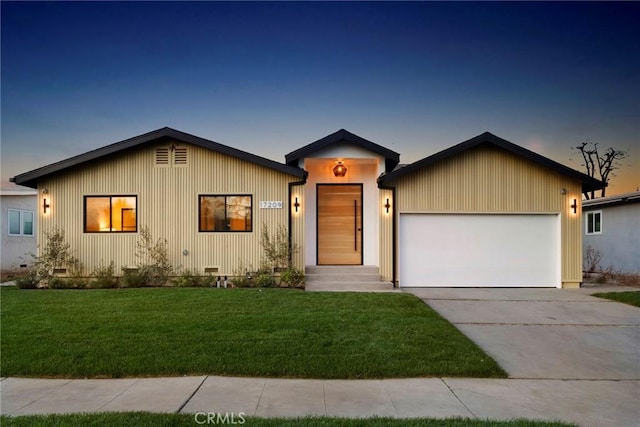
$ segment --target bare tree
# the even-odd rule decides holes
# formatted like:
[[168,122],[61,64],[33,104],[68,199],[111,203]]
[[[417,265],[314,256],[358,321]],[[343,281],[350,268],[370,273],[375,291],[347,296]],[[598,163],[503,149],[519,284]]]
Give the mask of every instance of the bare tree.
[[[585,167],[587,175],[599,179],[608,184],[611,177],[615,176],[614,171],[622,166],[622,161],[628,157],[628,152],[611,147],[601,154],[598,150],[598,143],[594,143],[586,141],[574,148],[581,153],[584,163],[581,165]],[[586,199],[591,199],[595,198],[595,191],[584,192]],[[601,197],[605,197],[606,187],[601,190]]]

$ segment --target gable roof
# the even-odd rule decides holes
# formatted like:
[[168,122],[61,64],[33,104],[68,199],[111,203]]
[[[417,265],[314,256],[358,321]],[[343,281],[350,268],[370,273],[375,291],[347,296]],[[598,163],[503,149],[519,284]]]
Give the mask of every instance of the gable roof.
[[285,156],[286,164],[292,166],[297,165],[299,160],[311,154],[324,148],[339,144],[346,143],[354,145],[385,157],[385,170],[392,171],[399,162],[400,155],[393,151],[375,143],[365,139],[344,129],[341,129],[336,132],[309,144],[290,153]]
[[378,180],[378,185],[383,186],[400,177],[429,166],[435,163],[476,147],[487,145],[496,146],[513,154],[526,159],[564,175],[578,180],[582,182],[582,192],[601,189],[607,186],[605,183],[576,170],[570,168],[515,144],[494,135],[489,132],[485,132],[475,137],[432,155],[389,173],[382,175]]
[[605,207],[636,203],[640,203],[640,191],[631,192],[587,200],[582,200],[582,205],[583,211],[598,209]]
[[10,181],[29,187],[36,188],[38,179],[54,173],[126,150],[146,144],[166,140],[174,140],[191,144],[253,163],[291,175],[302,178],[306,178],[306,172],[299,168],[290,166],[230,147],[225,145],[167,127],[159,129],[72,157],[16,176]]

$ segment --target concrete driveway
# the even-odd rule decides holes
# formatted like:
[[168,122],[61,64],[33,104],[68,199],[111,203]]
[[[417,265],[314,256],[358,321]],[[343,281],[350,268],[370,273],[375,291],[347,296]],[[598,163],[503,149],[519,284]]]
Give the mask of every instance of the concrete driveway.
[[416,295],[454,325],[497,361],[507,372],[511,378],[526,379],[640,380],[640,308],[635,307],[590,296],[586,290],[540,289],[418,288],[405,291]]

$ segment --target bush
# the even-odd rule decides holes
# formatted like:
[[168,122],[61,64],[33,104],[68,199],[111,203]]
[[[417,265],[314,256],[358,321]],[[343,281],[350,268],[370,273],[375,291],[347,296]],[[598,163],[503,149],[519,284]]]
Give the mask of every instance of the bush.
[[91,287],[96,288],[102,289],[107,288],[117,288],[119,281],[115,274],[114,264],[112,260],[108,266],[101,265],[94,270],[91,275],[94,279],[91,283]]
[[271,269],[284,268],[288,268],[290,265],[292,257],[298,250],[296,245],[291,244],[287,231],[284,226],[279,225],[274,235],[270,235],[268,226],[263,224],[260,242],[268,265]]
[[143,286],[163,286],[169,283],[170,278],[174,272],[174,268],[170,263],[168,257],[168,243],[166,239],[153,240],[150,232],[147,227],[141,227],[140,235],[141,241],[137,242],[136,255],[138,262],[139,275],[145,280]]
[[149,279],[144,271],[139,271],[141,270],[123,268],[123,275],[121,279],[121,283],[123,287],[132,288],[138,288],[147,286],[147,283],[149,283]]
[[45,237],[45,243],[39,256],[31,255],[34,259],[33,266],[29,271],[26,279],[17,284],[19,288],[23,289],[30,288],[53,287],[82,287],[86,286],[86,281],[82,279],[75,279],[68,284],[55,276],[55,270],[59,268],[64,268],[68,269],[72,276],[83,277],[83,270],[82,265],[79,261],[72,253],[70,244],[65,242],[64,231],[54,227],[52,230],[44,233]]
[[280,278],[281,276],[281,282],[285,284],[290,287],[302,287],[305,281],[305,276],[303,272],[293,267],[290,267],[282,272]]
[[256,278],[256,279],[255,283],[257,287],[272,287],[276,286],[276,282],[274,277],[271,274],[267,273],[260,273]]
[[172,282],[174,286],[181,287],[203,287],[214,286],[217,277],[212,276],[206,276],[198,275],[197,272],[187,269],[182,272],[182,274],[174,278]]
[[254,287],[254,281],[252,277],[250,278],[246,275],[251,272],[252,268],[250,265],[247,265],[240,259],[236,267],[233,271],[233,275],[232,280],[234,286],[242,288],[243,287]]
[[36,289],[38,286],[38,282],[34,274],[29,274],[29,275],[18,278],[15,281],[16,285],[18,289]]
[[48,287],[51,289],[83,289],[87,287],[87,279],[79,277],[62,278],[60,277],[52,277],[48,282]]

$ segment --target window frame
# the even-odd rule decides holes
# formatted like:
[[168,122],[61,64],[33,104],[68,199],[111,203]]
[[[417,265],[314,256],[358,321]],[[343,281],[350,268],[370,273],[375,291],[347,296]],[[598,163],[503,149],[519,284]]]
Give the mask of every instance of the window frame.
[[[138,204],[138,195],[132,194],[110,194],[106,195],[83,195],[83,232],[89,234],[119,234],[138,233],[138,211],[139,213]],[[135,198],[135,230],[124,230],[117,231],[111,230],[112,226],[113,206],[112,200],[115,198]],[[87,230],[87,200],[92,198],[109,198],[109,231],[91,231]],[[132,209],[130,208],[124,208],[121,210],[128,209]]]
[[[254,228],[253,225],[254,215],[254,211],[253,194],[232,193],[227,194],[198,194],[198,215],[197,219],[198,225],[198,232],[203,233],[253,233]],[[227,198],[232,197],[249,197],[250,203],[250,230],[203,230],[201,221],[202,217],[202,197],[225,197],[225,211],[227,206]]]
[[[602,234],[603,226],[603,215],[602,210],[595,210],[586,212],[585,219],[585,235],[597,235]],[[596,231],[595,214],[599,215],[599,230]],[[589,232],[589,225],[592,224],[593,231]]]
[[[35,215],[34,211],[21,209],[7,208],[7,232],[8,236],[13,237],[35,237]],[[19,234],[11,233],[11,223],[10,212],[17,212],[19,216],[19,229],[20,227]],[[31,234],[24,234],[24,228],[25,223],[24,218],[24,214],[31,214],[32,224]]]

